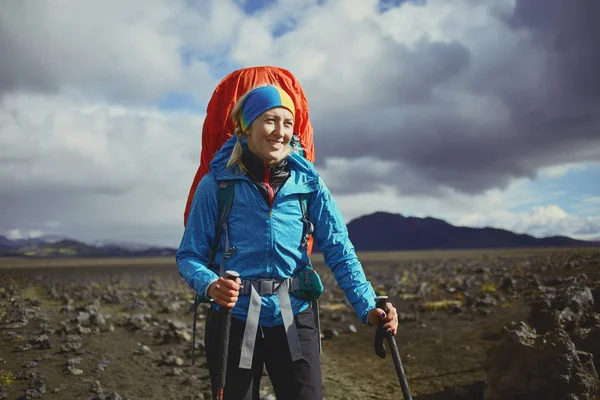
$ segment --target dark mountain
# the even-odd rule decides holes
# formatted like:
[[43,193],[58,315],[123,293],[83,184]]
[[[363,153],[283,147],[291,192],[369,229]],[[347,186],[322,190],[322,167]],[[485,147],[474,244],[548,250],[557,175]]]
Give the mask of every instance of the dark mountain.
[[0,252],[3,251],[10,251],[16,249],[16,244],[5,236],[0,235]]
[[63,237],[34,238],[26,239],[12,240],[0,235],[0,256],[52,257],[118,257],[161,256],[175,255],[176,249],[164,247],[147,246],[137,249],[133,249],[126,246],[122,246],[115,244],[98,246]]
[[[598,244],[560,236],[538,238],[524,234],[517,234],[507,230],[492,228],[474,228],[454,226],[442,220],[429,217],[425,218],[405,217],[401,215],[382,212],[377,212],[352,220],[348,225],[349,235],[357,251],[388,251],[411,250],[448,249],[501,248],[538,247],[562,247],[593,246]],[[315,252],[319,250],[315,244]]]

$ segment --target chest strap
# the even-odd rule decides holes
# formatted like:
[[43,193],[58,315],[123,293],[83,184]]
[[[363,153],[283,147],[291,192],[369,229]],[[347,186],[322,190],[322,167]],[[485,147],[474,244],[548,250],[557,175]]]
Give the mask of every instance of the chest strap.
[[277,294],[287,339],[292,361],[301,360],[303,356],[297,330],[295,323],[290,299],[289,292],[293,290],[295,279],[290,278],[282,281],[272,280],[243,280],[241,285],[245,286],[240,290],[240,294],[250,295],[250,301],[242,344],[241,354],[239,367],[245,369],[251,369],[254,349],[258,328],[259,319],[262,302],[260,296],[263,295]]

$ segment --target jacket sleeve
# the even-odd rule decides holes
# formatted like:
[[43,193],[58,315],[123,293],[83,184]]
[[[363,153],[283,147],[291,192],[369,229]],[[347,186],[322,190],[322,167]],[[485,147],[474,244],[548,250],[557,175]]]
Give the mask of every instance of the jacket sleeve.
[[215,234],[215,228],[218,216],[217,191],[217,183],[213,174],[208,173],[199,183],[194,196],[181,242],[176,255],[176,260],[180,275],[205,301],[210,300],[206,292],[211,283],[218,279],[218,275],[208,268],[208,258]]
[[314,194],[310,204],[309,215],[315,227],[313,235],[315,241],[322,250],[325,262],[333,272],[338,283],[363,324],[367,324],[367,318],[369,310],[375,307],[375,299],[376,295],[372,286],[367,279],[361,264],[359,261],[349,237],[346,225],[336,204],[323,180],[319,177],[319,189]]

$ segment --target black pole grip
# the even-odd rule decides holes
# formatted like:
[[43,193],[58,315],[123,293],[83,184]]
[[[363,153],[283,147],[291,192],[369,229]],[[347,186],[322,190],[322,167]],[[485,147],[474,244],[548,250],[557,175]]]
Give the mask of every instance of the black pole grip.
[[[380,321],[376,330],[374,338],[374,348],[376,355],[385,360],[386,356],[385,339],[386,335],[383,328],[383,321]],[[380,308],[387,312],[387,308],[385,303],[388,297],[386,296],[380,296],[375,299],[377,308]]]
[[387,315],[388,310],[387,308],[387,304],[388,296],[379,296],[375,298],[377,308],[381,308]]

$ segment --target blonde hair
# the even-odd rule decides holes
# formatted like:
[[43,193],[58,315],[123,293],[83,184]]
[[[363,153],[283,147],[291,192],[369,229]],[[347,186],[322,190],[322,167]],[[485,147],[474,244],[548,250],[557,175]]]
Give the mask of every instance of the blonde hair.
[[[266,86],[277,86],[275,85],[262,84],[254,87],[249,90],[242,96],[239,99],[236,103],[231,112],[231,118],[235,125],[234,134],[237,138],[237,140],[235,144],[231,155],[226,166],[227,169],[234,167],[238,167],[241,173],[247,173],[247,169],[244,165],[242,159],[243,149],[241,143],[242,138],[246,132],[252,128],[252,123],[247,129],[245,133],[242,128],[241,122],[242,114],[242,106],[246,98],[251,91],[259,87]],[[288,143],[281,159],[283,159],[289,155],[291,148]]]
[[244,133],[241,126],[241,122],[242,106],[247,96],[250,91],[248,91],[238,100],[231,112],[231,118],[235,125],[234,134],[237,138],[237,142],[235,144],[231,155],[226,166],[226,168],[236,167],[236,165],[243,174],[247,173],[247,170],[242,161],[242,157],[243,151],[241,143],[242,138]]

